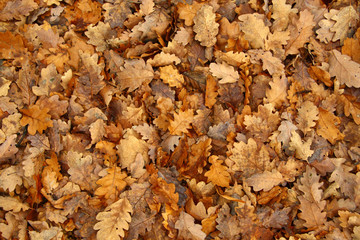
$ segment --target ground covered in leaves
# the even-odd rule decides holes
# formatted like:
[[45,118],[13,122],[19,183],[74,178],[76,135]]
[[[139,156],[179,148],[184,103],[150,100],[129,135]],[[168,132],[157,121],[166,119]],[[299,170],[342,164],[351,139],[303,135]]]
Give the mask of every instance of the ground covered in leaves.
[[355,1],[285,0],[260,1],[218,0],[203,1],[157,0],[132,1],[124,0],[10,0],[0,2],[0,121],[0,237],[4,239],[196,239],[360,239],[360,90],[360,44],[359,7]]

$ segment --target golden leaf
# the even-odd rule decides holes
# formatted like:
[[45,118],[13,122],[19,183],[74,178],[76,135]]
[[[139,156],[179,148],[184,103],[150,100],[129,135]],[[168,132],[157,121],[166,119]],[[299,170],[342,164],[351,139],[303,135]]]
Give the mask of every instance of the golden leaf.
[[125,236],[124,230],[129,230],[129,224],[131,221],[132,207],[128,200],[125,198],[117,201],[107,207],[104,211],[97,214],[96,218],[99,222],[94,225],[94,230],[99,230],[97,233],[97,239],[100,240],[119,239]]
[[51,119],[51,116],[48,114],[49,110],[48,108],[44,108],[40,109],[38,105],[33,105],[26,109],[22,109],[18,110],[23,114],[22,120],[21,118],[20,123],[23,127],[29,124],[28,128],[28,132],[32,135],[36,135],[35,134],[37,130],[40,134],[49,127],[53,127],[53,123]]
[[229,172],[227,172],[227,167],[221,164],[224,162],[221,160],[216,160],[219,158],[216,156],[212,156],[209,158],[209,162],[212,163],[212,164],[209,171],[208,171],[203,175],[208,178],[208,182],[211,182],[215,185],[222,187],[229,187],[230,180],[231,180]]
[[169,66],[161,67],[159,68],[160,72],[160,78],[171,87],[181,88],[184,82],[184,78],[183,75],[178,72],[177,68],[171,65],[167,65]]
[[101,186],[95,190],[94,194],[96,195],[105,197],[107,199],[112,198],[118,196],[121,191],[125,188],[127,184],[124,180],[127,176],[126,172],[121,172],[121,168],[117,167],[113,167],[108,169],[107,170],[108,174],[104,177],[98,180],[96,183]]
[[180,135],[183,133],[188,133],[188,129],[192,128],[191,127],[190,123],[191,124],[194,118],[193,109],[189,109],[191,110],[184,111],[180,110],[178,114],[176,113],[174,113],[174,120],[170,120],[169,130],[171,135]]
[[316,133],[328,140],[330,143],[335,144],[336,140],[341,140],[344,138],[344,134],[342,134],[338,128],[341,122],[339,117],[336,116],[332,113],[328,111],[321,108],[319,108],[319,118]]
[[213,10],[214,10],[212,6],[207,5],[203,5],[194,18],[194,25],[193,30],[196,34],[195,39],[199,41],[200,41],[200,45],[207,47],[209,47],[213,46],[216,42],[216,37],[218,33],[218,29],[219,25],[215,20],[216,16]]

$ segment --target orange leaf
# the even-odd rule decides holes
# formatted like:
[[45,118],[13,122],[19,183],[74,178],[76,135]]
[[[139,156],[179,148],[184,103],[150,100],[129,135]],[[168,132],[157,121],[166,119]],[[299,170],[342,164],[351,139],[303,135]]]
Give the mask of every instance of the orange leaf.
[[338,140],[342,140],[344,138],[344,134],[343,134],[339,131],[338,127],[341,122],[339,117],[336,116],[332,113],[328,111],[321,108],[319,108],[319,118],[317,127],[316,132],[323,137],[333,144]]
[[49,110],[48,108],[44,108],[40,109],[38,105],[33,105],[26,109],[22,109],[18,110],[22,113],[23,113],[23,117],[20,121],[21,126],[27,126],[25,125],[29,124],[28,128],[28,132],[32,135],[36,135],[35,134],[37,130],[40,134],[49,127],[53,127],[53,123],[51,120],[51,116],[48,114]]
[[219,158],[216,156],[211,156],[209,159],[209,160],[212,164],[209,171],[206,172],[205,175],[208,179],[208,182],[212,182],[215,185],[222,187],[229,187],[230,177],[229,171],[228,173],[227,171],[227,167],[221,164],[224,162],[221,160],[216,160]]
[[174,115],[174,120],[171,120],[170,123],[169,130],[172,135],[180,135],[183,133],[188,133],[188,130],[186,130],[191,128],[191,126],[190,125],[193,120],[193,109],[185,111],[180,110],[178,115],[176,112]]

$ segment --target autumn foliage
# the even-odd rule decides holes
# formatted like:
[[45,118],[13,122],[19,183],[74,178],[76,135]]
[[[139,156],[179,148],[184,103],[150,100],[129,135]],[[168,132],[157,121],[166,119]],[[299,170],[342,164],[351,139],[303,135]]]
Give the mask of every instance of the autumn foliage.
[[58,239],[182,239],[186,240],[223,239],[360,239],[360,76],[360,41],[359,6],[357,2],[348,0],[321,1],[311,0],[234,1],[230,0],[147,0],[139,1],[117,0],[8,0],[0,3],[0,239]]

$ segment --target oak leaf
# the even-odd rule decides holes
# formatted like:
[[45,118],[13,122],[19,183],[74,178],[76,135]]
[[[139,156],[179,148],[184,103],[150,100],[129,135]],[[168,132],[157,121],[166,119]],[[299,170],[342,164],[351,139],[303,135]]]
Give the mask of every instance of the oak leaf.
[[169,66],[161,67],[159,68],[160,72],[160,78],[171,87],[181,88],[184,82],[184,78],[183,75],[178,72],[178,69],[171,65],[167,65]]
[[104,17],[105,19],[104,23],[109,23],[111,28],[119,27],[122,28],[124,27],[124,23],[125,21],[131,13],[131,10],[129,2],[120,0],[115,0],[117,1],[107,2],[102,5],[102,8],[105,9]]
[[104,51],[108,48],[108,44],[107,40],[112,38],[113,34],[112,30],[109,23],[99,22],[98,23],[95,27],[94,24],[90,24],[87,28],[88,29],[85,33],[85,35],[90,39],[86,42],[95,46],[96,46],[96,50],[99,52],[103,52]]
[[180,2],[177,6],[177,10],[179,15],[179,18],[185,20],[185,24],[186,26],[190,26],[193,25],[194,21],[193,22],[194,18],[199,10],[202,6],[204,4],[199,3],[195,1],[191,5],[184,3]]
[[212,163],[210,170],[205,173],[204,176],[208,178],[208,182],[212,182],[215,185],[222,187],[229,187],[230,180],[231,180],[229,172],[227,172],[227,167],[221,164],[224,162],[222,160],[218,160],[218,156],[212,156],[209,158],[209,162]]
[[315,126],[316,122],[319,118],[318,113],[319,115],[319,111],[318,109],[314,104],[314,103],[310,101],[306,101],[304,102],[303,102],[298,110],[298,115],[296,119],[297,125],[298,128],[305,134],[312,130],[310,129]]
[[346,84],[346,86],[351,87],[359,88],[360,86],[360,64],[353,61],[351,59],[349,56],[341,54],[340,52],[336,50],[332,50],[329,59],[330,69],[329,67],[329,72],[332,77],[335,75],[341,84]]
[[117,152],[120,158],[120,164],[121,168],[129,168],[131,164],[135,161],[136,156],[138,153],[142,154],[143,158],[147,164],[148,160],[149,162],[148,149],[148,144],[144,141],[135,137],[136,136],[130,135],[120,140],[119,144],[117,146]]
[[107,169],[108,174],[96,182],[96,183],[101,186],[99,187],[95,190],[94,194],[104,198],[107,199],[115,199],[121,191],[125,188],[127,184],[124,180],[127,176],[127,174],[126,173],[121,171],[121,168],[117,167],[114,167]]
[[150,64],[145,64],[145,62],[142,58],[138,60],[129,60],[125,61],[124,67],[122,67],[120,72],[117,73],[116,81],[120,85],[120,89],[123,90],[127,88],[129,92],[131,92],[138,88],[144,83],[148,83],[153,79],[154,75],[153,69],[152,68]]
[[298,129],[291,121],[285,120],[287,121],[282,121],[278,129],[280,132],[278,136],[277,135],[277,140],[283,144],[285,147],[289,146],[289,144],[291,136],[291,132]]
[[275,169],[274,168],[271,172],[269,171],[265,171],[262,173],[257,173],[246,179],[246,181],[248,185],[253,187],[254,191],[259,191],[263,190],[264,191],[268,191],[272,189],[275,186],[279,184],[284,181],[284,179],[281,173]]
[[184,111],[180,110],[179,113],[174,113],[174,120],[170,120],[170,124],[168,128],[170,132],[170,134],[175,135],[180,135],[183,133],[188,133],[188,129],[192,128],[191,127],[191,124],[193,121],[194,116],[193,109],[191,109]]
[[9,190],[9,192],[13,192],[15,189],[17,185],[21,185],[22,183],[22,179],[18,174],[18,172],[15,166],[11,166],[0,171],[0,188],[4,189],[5,190]]
[[289,22],[289,18],[290,14],[295,14],[299,11],[295,8],[291,8],[293,7],[289,4],[286,4],[286,0],[281,0],[273,3],[272,8],[272,13],[271,18],[275,20],[272,27],[274,29],[285,30],[287,27]]
[[215,20],[216,16],[212,7],[208,5],[203,5],[196,14],[193,20],[194,21],[194,25],[193,30],[196,34],[195,37],[196,40],[200,41],[200,45],[207,47],[212,47],[216,42],[216,37],[218,33],[219,28],[218,30],[219,25]]
[[214,76],[221,79],[219,82],[219,84],[231,83],[234,83],[238,81],[239,79],[239,73],[236,71],[235,71],[233,67],[225,63],[219,64],[215,63],[211,63],[209,67],[210,67],[210,71],[212,74]]
[[205,101],[205,106],[206,106],[211,109],[212,107],[216,102],[216,98],[218,94],[217,91],[218,88],[217,83],[214,78],[210,75],[209,74],[206,80],[206,84]]
[[294,130],[292,130],[291,133],[292,135],[290,141],[291,139],[289,146],[290,144],[290,150],[295,151],[295,156],[300,159],[306,161],[307,161],[310,156],[314,153],[314,151],[310,149],[310,147],[312,143],[312,139],[310,137],[306,142],[302,141],[302,140],[299,134]]
[[104,211],[97,214],[96,218],[99,222],[96,223],[93,228],[100,231],[97,232],[97,240],[108,240],[109,238],[114,240],[118,240],[122,239],[125,235],[124,230],[129,230],[129,224],[131,221],[132,207],[128,200],[125,198],[117,201],[107,207],[106,207]]
[[279,76],[274,76],[272,81],[269,84],[271,88],[267,88],[266,91],[266,97],[264,100],[265,103],[272,103],[275,107],[279,107],[284,103],[287,101],[287,94],[288,82],[287,78],[283,75],[281,77]]
[[149,182],[151,183],[151,189],[155,196],[154,197],[155,200],[160,203],[164,203],[170,206],[173,210],[177,211],[179,208],[178,203],[179,199],[179,195],[176,191],[176,187],[174,183],[167,183],[163,178],[159,177],[157,173],[154,173],[150,178]]
[[250,138],[247,144],[243,142],[235,142],[233,148],[230,149],[230,154],[229,159],[232,163],[227,162],[227,165],[232,167],[230,168],[235,171],[239,171],[243,172],[243,177],[249,177],[256,173],[260,173],[266,170],[271,171],[274,165],[270,160],[270,156],[268,151],[264,144],[259,147],[254,139]]
[[335,15],[330,18],[335,21],[336,21],[334,25],[330,28],[330,31],[335,33],[332,39],[333,42],[339,40],[342,45],[344,41],[346,37],[347,37],[352,26],[355,26],[359,19],[359,16],[354,7],[350,5],[351,6],[344,7]]
[[10,197],[0,196],[0,207],[4,209],[6,211],[10,211],[10,210],[14,212],[26,211],[27,210],[31,207],[28,206],[28,204],[21,202],[18,198],[12,197]]
[[244,14],[239,16],[238,18],[240,21],[240,27],[241,31],[245,33],[245,39],[248,40],[252,48],[264,48],[265,40],[270,31],[268,26],[265,26],[264,20],[266,19],[265,15],[256,13],[252,13],[254,14]]
[[345,95],[345,94],[340,96],[340,100],[343,102],[344,106],[344,112],[346,116],[350,116],[350,114],[353,118],[355,123],[359,125],[360,125],[360,103],[356,101],[355,97],[350,95]]
[[344,44],[341,50],[342,50],[342,54],[345,54],[351,57],[355,62],[360,63],[360,28],[358,28],[358,29],[356,32],[354,37],[352,38],[347,38],[344,40]]
[[301,213],[298,214],[300,218],[306,221],[304,226],[308,228],[318,228],[326,222],[326,212],[324,212],[326,203],[326,201],[322,199],[323,192],[320,187],[324,184],[319,181],[320,177],[316,172],[314,168],[307,166],[304,174],[302,178],[298,182],[298,189],[304,193],[300,196],[298,198],[300,202],[300,207]]
[[0,20],[2,21],[6,21],[14,19],[20,20],[22,16],[23,17],[28,16],[31,12],[39,7],[37,3],[35,1],[31,0],[14,0],[10,1],[7,1],[6,5],[3,7],[0,13]]
[[37,130],[40,134],[49,127],[53,127],[53,123],[51,120],[51,116],[48,114],[49,110],[48,108],[44,108],[40,109],[38,105],[33,105],[26,109],[22,109],[18,110],[23,114],[22,120],[21,118],[20,123],[23,127],[29,124],[28,128],[28,132],[32,135],[36,135],[35,134]]
[[198,240],[204,240],[206,236],[206,234],[201,230],[202,226],[198,224],[195,224],[195,219],[189,214],[182,211],[180,214],[179,218],[176,222],[175,224],[175,228],[179,230],[178,237],[178,239],[189,240],[193,239]]
[[178,65],[181,61],[175,54],[173,54],[161,52],[161,53],[158,54],[153,57],[155,58],[147,60],[147,63],[154,67],[164,66],[172,64]]
[[14,158],[16,153],[18,152],[18,148],[16,147],[16,143],[17,135],[15,134],[11,134],[13,135],[9,135],[6,139],[0,146],[0,163],[2,163],[10,159]]
[[312,13],[308,10],[306,9],[302,11],[301,10],[299,19],[292,18],[292,24],[293,25],[289,26],[290,32],[290,39],[286,48],[286,52],[285,53],[286,55],[291,54],[295,54],[299,53],[299,48],[302,48],[305,43],[309,41],[309,39],[313,34],[313,30],[312,30],[316,23],[314,21],[314,17]]
[[341,122],[339,117],[336,116],[332,113],[328,111],[321,108],[319,108],[319,119],[317,124],[316,133],[328,140],[330,143],[335,144],[336,140],[341,140],[344,138],[344,134],[342,134],[338,128],[338,126]]

